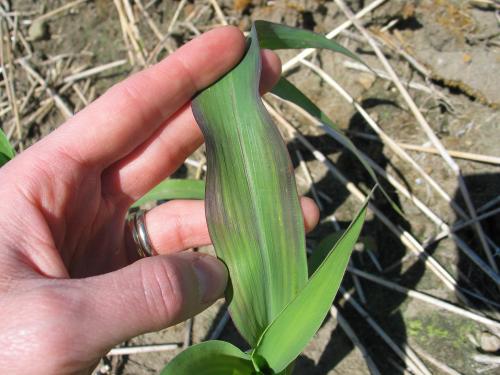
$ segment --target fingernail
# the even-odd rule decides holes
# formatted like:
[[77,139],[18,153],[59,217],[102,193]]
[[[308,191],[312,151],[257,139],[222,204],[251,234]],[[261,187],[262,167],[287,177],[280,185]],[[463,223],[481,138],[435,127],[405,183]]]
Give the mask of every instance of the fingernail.
[[201,255],[193,262],[193,266],[199,285],[202,303],[208,303],[213,302],[223,295],[227,281],[227,271],[225,265],[215,257],[207,255]]

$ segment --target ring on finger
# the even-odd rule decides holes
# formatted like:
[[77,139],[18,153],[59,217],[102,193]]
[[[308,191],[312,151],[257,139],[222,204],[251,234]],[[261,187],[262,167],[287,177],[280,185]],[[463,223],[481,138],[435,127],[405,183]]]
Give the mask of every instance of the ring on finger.
[[154,249],[151,243],[150,237],[146,227],[145,221],[145,217],[146,211],[142,210],[137,211],[132,213],[127,220],[128,225],[131,231],[132,236],[136,247],[137,252],[141,258],[149,257],[158,254]]

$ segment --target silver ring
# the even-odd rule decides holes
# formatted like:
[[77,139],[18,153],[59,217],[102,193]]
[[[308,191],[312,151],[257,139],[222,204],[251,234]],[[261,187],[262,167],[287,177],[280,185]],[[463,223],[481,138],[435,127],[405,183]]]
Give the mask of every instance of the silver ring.
[[137,252],[141,258],[157,255],[157,252],[153,249],[147,229],[145,223],[145,210],[138,210],[130,215],[127,221],[135,244],[137,248]]

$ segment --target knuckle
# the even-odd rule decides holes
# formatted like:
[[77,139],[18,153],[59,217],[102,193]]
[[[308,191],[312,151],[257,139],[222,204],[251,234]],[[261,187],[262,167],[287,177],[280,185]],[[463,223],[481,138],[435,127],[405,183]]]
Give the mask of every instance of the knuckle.
[[147,273],[143,271],[142,276],[144,291],[144,296],[145,304],[149,314],[155,317],[161,326],[174,323],[182,319],[183,314],[185,310],[186,300],[181,267],[179,263],[174,261],[167,262],[155,262],[151,268],[148,267]]

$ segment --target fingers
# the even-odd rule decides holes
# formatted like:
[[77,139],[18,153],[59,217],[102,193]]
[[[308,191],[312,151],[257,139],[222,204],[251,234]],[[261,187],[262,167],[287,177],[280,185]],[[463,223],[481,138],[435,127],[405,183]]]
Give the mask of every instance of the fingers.
[[[146,227],[153,247],[159,254],[167,254],[194,247],[204,246],[211,243],[205,216],[204,201],[183,201],[179,200],[165,203],[147,212],[145,220]],[[301,201],[306,232],[310,231],[317,225],[319,218],[319,211],[313,200],[304,196]],[[133,254],[135,247],[134,243],[129,241],[130,245],[134,247],[133,249],[129,249],[129,253]]]
[[[109,197],[115,197],[127,206],[139,198],[164,179],[175,171],[203,142],[202,134],[194,119],[189,103],[163,124],[158,129],[150,138],[131,153],[108,169],[103,175],[103,193]],[[261,92],[269,91],[279,79],[281,68],[281,62],[276,54],[265,49],[262,53],[262,75],[260,85]]]
[[109,348],[132,337],[143,333],[162,329],[182,321],[202,311],[223,295],[227,280],[227,271],[222,262],[211,256],[199,253],[190,252],[165,256],[160,256],[143,259],[118,271],[103,275],[81,280],[84,295],[80,297],[85,306],[92,308],[86,314],[92,318],[84,329],[89,332],[99,332],[94,339],[103,341],[99,344],[104,348]]
[[62,152],[68,153],[86,164],[107,166],[126,155],[151,136],[162,123],[185,103],[198,91],[215,81],[236,64],[244,52],[245,44],[243,34],[236,27],[221,27],[208,32],[193,40],[180,48],[166,59],[150,68],[136,74],[112,88],[96,101],[71,119],[54,133],[51,139]]
[[259,89],[261,94],[263,94],[271,90],[278,81],[280,77],[281,73],[281,67],[282,67],[280,59],[275,53],[269,50],[262,50],[261,53],[262,69]]

